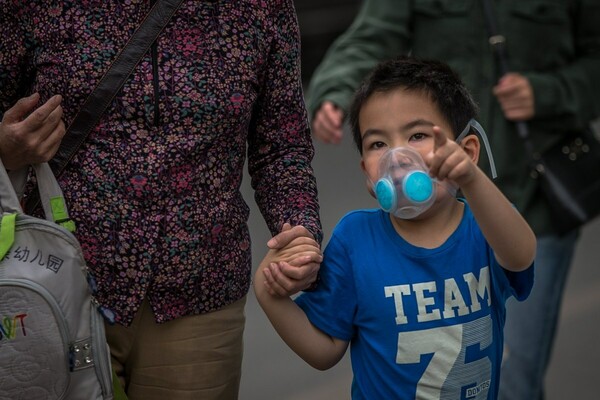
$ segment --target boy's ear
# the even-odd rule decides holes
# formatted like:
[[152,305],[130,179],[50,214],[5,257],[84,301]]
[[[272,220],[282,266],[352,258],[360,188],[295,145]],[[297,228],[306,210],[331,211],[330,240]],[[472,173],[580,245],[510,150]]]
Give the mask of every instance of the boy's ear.
[[479,159],[481,144],[477,135],[473,134],[470,134],[464,137],[460,143],[460,145],[473,161],[476,165],[478,163]]

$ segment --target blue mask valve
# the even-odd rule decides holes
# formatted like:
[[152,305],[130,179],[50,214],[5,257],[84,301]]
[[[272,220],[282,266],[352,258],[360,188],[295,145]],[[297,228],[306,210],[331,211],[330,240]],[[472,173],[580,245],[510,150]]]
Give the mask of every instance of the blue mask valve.
[[422,203],[428,201],[433,194],[433,182],[429,175],[425,172],[416,170],[409,172],[403,181],[403,191],[408,199],[416,203]]
[[387,212],[395,208],[397,199],[396,198],[396,191],[394,187],[392,182],[388,179],[381,179],[376,183],[375,190],[376,197],[382,209]]

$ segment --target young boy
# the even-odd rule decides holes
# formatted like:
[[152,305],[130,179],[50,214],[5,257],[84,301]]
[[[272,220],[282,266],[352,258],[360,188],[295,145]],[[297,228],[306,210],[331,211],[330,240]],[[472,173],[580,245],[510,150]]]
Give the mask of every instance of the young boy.
[[[257,271],[254,282],[257,298],[278,333],[297,354],[316,369],[328,369],[340,361],[350,343],[354,378],[351,391],[354,399],[497,399],[506,300],[512,295],[521,301],[527,297],[533,282],[533,264],[536,240],[525,220],[477,166],[480,144],[477,135],[468,135],[459,143],[453,140],[475,117],[476,107],[459,78],[445,64],[404,57],[379,64],[357,92],[349,116],[369,190],[389,210],[360,210],[349,213],[337,224],[324,254],[319,285],[315,291],[304,293],[295,300],[279,296],[285,286],[280,269],[291,267],[284,261],[274,262],[278,254],[269,252]],[[428,189],[422,173],[412,205],[400,209],[394,204],[412,196],[410,187],[398,187],[416,167],[415,152],[420,155],[434,180],[432,202],[428,203],[418,194]],[[280,259],[291,260],[294,251],[304,259],[317,259],[320,253],[317,245],[302,239]],[[391,186],[391,202],[381,186]],[[381,166],[381,159],[392,159],[391,167]],[[465,199],[453,196],[458,186]]]

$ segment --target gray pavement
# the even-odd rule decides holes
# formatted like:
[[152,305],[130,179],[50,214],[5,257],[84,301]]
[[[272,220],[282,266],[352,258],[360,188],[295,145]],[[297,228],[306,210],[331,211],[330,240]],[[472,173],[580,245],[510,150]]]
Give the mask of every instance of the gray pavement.
[[[596,386],[599,375],[600,349],[596,339],[600,337],[600,240],[600,218],[583,230],[566,290],[556,342],[546,383],[547,400],[600,399]],[[348,400],[352,374],[348,355],[335,367],[327,371],[314,370],[295,355],[279,338],[260,309],[251,290],[246,308],[247,320],[245,336],[245,351],[240,400]],[[365,182],[359,167],[359,157],[350,140],[347,136],[339,147],[316,144],[316,154],[313,164],[318,183],[324,232],[327,239],[335,223],[348,211],[356,208],[375,207],[375,203],[366,192]],[[252,193],[246,176],[243,191],[246,200],[251,207],[251,229],[255,267],[264,254],[266,242],[270,236],[253,200]]]

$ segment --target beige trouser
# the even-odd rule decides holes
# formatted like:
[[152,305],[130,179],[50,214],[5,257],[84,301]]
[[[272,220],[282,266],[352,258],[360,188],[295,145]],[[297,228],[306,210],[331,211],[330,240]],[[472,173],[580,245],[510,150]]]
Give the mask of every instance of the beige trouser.
[[148,302],[144,301],[131,326],[126,328],[120,325],[106,325],[107,340],[111,349],[113,369],[124,387],[130,400],[166,400],[208,399],[222,400],[237,399],[240,384],[243,347],[243,333],[245,321],[244,309],[246,297],[220,310],[210,313],[183,317],[161,324],[156,323]]

